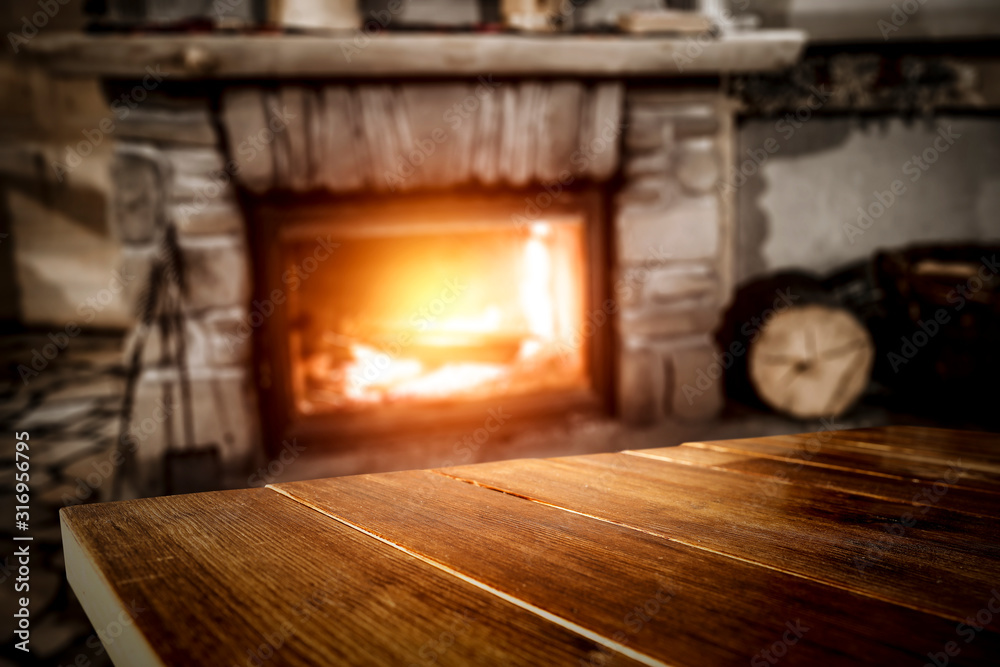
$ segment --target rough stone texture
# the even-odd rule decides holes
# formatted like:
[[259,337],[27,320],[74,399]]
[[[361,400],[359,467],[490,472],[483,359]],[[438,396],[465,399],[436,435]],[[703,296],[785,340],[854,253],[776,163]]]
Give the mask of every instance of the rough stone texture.
[[628,94],[628,126],[624,139],[623,173],[627,181],[616,197],[617,277],[631,289],[616,290],[621,307],[618,323],[621,340],[619,399],[624,420],[642,425],[669,416],[695,420],[713,417],[722,406],[721,383],[710,378],[700,379],[703,388],[693,384],[711,370],[714,350],[711,335],[728,300],[732,270],[731,201],[718,187],[722,164],[728,162],[731,124],[729,105],[717,94],[641,90]]
[[[217,444],[223,466],[231,472],[245,470],[257,456],[260,447],[259,424],[248,371],[244,368],[214,369],[192,368],[190,373],[194,423],[195,445]],[[140,487],[143,493],[154,494],[163,492],[163,456],[170,447],[168,432],[173,429],[173,448],[185,447],[181,397],[177,373],[173,370],[150,369],[141,376],[137,389],[132,431],[140,441],[136,454]],[[173,399],[164,400],[164,388],[167,396]]]
[[620,315],[620,327],[631,335],[644,336],[651,340],[694,334],[713,330],[718,323],[720,314],[715,300],[689,300],[675,307],[653,306],[644,306],[636,308],[622,308]]
[[426,188],[438,189],[475,182],[519,186],[560,177],[564,172],[593,180],[607,180],[618,169],[624,87],[620,80],[585,84],[578,80],[496,82],[487,76],[471,82],[333,85],[317,90],[289,84],[272,91],[235,86],[223,94],[221,119],[240,166],[238,179],[256,193],[272,187],[297,191],[323,188],[336,192],[368,190],[401,191]]
[[647,284],[646,294],[651,301],[662,303],[668,303],[683,299],[702,297],[718,291],[718,281],[711,266],[702,263],[690,264],[678,263],[663,267],[652,269]]
[[663,418],[663,394],[665,387],[664,369],[660,355],[648,349],[631,349],[626,347],[621,350],[618,390],[621,408],[621,417],[626,423],[637,426],[653,424]]
[[147,104],[140,105],[130,111],[117,125],[116,134],[118,138],[176,145],[213,146],[218,145],[218,138],[212,122],[211,112],[206,100],[201,100],[192,104],[190,108],[165,108]]
[[152,242],[155,236],[157,224],[161,223],[169,169],[169,165],[160,151],[147,144],[117,143],[111,165],[111,178],[115,185],[112,203],[112,219],[122,242],[139,244]]
[[243,215],[239,205],[232,196],[200,201],[177,202],[169,204],[167,210],[168,219],[172,220],[177,224],[178,232],[182,235],[201,235],[238,234],[244,229]]
[[682,185],[690,191],[697,194],[703,194],[711,191],[718,182],[720,174],[720,161],[713,139],[699,138],[679,142],[677,176]]
[[710,336],[704,336],[690,340],[679,341],[668,355],[672,364],[674,375],[674,385],[670,394],[672,413],[682,419],[702,420],[712,418],[718,414],[723,405],[722,366],[715,360],[716,349]]
[[185,258],[189,291],[185,307],[191,311],[238,306],[248,302],[250,293],[249,260],[245,246],[241,239],[228,236],[213,236],[209,237],[187,238],[182,240],[181,248]]
[[719,199],[714,195],[696,197],[684,197],[674,206],[653,205],[649,206],[630,205],[621,209],[617,220],[619,237],[618,251],[620,263],[636,263],[643,262],[652,248],[665,248],[671,258],[679,260],[710,258],[717,253],[720,241],[719,216]]
[[[622,417],[629,424],[651,424],[669,417],[700,419],[713,415],[721,403],[721,385],[713,381],[705,390],[694,385],[713,361],[710,335],[728,296],[731,257],[727,199],[716,186],[728,153],[730,112],[717,93],[701,94],[641,91],[623,101],[620,83],[589,85],[571,81],[523,81],[486,89],[477,82],[380,85],[285,86],[273,91],[235,87],[224,93],[221,118],[242,184],[257,192],[272,189],[350,192],[454,186],[475,180],[488,185],[518,185],[558,178],[563,168],[595,180],[610,178],[620,167],[624,182],[616,197],[614,294],[621,308],[617,321],[621,340],[618,388]],[[249,337],[239,334],[249,298],[249,270],[242,219],[225,157],[215,147],[177,143],[145,157],[166,163],[166,200],[145,208],[178,225],[191,288],[186,323],[189,367],[204,375],[198,382],[199,440],[223,437],[210,423],[213,413],[210,377],[225,377],[228,398],[242,423],[250,422]],[[143,380],[144,399],[137,404],[136,419],[149,418],[169,372],[152,369],[160,357],[155,332],[144,355],[151,368]],[[133,235],[135,261],[150,259],[148,233]],[[142,447],[149,467],[164,448],[162,433]],[[257,427],[236,434],[240,452],[249,456]],[[628,108],[627,123],[619,122],[622,108]]]
[[[215,309],[196,315],[191,314],[184,319],[187,362],[188,368],[242,366],[250,363],[251,337],[247,335],[247,328],[240,325],[246,322],[247,312],[242,306],[223,309]],[[142,360],[145,367],[159,366],[163,358],[162,339],[158,327],[151,327],[143,343]],[[126,350],[132,350],[137,341],[138,329],[131,331],[126,344]],[[176,346],[166,352],[172,360],[175,356]]]
[[222,124],[226,131],[231,158],[237,160],[240,182],[253,192],[262,192],[271,187],[274,182],[273,132],[267,127],[271,119],[265,110],[264,97],[260,88],[252,86],[228,88],[224,94],[222,108]]
[[178,202],[189,201],[200,201],[206,198],[213,199],[224,197],[232,197],[233,188],[228,178],[218,176],[220,172],[224,172],[226,159],[218,149],[207,147],[164,148],[161,153],[170,166],[171,174],[169,193],[172,201]]

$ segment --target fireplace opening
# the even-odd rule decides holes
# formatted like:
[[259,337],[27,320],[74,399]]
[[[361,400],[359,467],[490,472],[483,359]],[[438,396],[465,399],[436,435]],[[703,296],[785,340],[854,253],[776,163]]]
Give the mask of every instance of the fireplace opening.
[[265,415],[274,427],[269,442],[300,436],[338,442],[350,436],[351,444],[398,431],[474,422],[478,412],[501,405],[527,416],[565,416],[566,410],[607,410],[609,328],[586,327],[587,316],[602,300],[606,277],[600,192],[567,190],[542,209],[531,208],[540,192],[460,195],[337,198],[283,194],[261,197],[248,205],[256,228],[257,298],[284,301],[254,334],[257,341],[258,375]]

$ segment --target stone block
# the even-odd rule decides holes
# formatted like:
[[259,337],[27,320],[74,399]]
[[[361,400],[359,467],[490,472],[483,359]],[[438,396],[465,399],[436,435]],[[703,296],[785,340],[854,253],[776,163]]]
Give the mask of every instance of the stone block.
[[696,194],[704,194],[712,191],[716,186],[720,173],[719,156],[715,141],[709,137],[708,138],[690,139],[678,142],[677,150],[678,164],[676,172],[679,182],[690,192]]
[[241,234],[245,228],[243,214],[237,201],[232,196],[224,196],[214,199],[208,198],[193,201],[172,203],[167,206],[167,217],[176,224],[180,235],[210,235]]
[[186,263],[188,293],[185,306],[188,311],[197,311],[214,308],[223,308],[246,305],[250,295],[249,259],[247,249],[240,238],[228,236],[208,236],[204,237],[185,237],[181,239],[181,247]]
[[699,197],[683,197],[674,206],[628,204],[620,207],[617,215],[616,226],[619,234],[618,259],[622,264],[640,263],[646,260],[651,249],[662,248],[674,259],[681,260],[712,258],[719,250],[721,221],[719,201],[713,194]]
[[[240,325],[246,322],[246,309],[236,307],[219,310],[212,310],[195,315],[190,313],[183,318],[187,364],[189,368],[240,366],[249,363],[251,352],[251,336],[246,335],[247,329]],[[158,326],[152,326],[143,341],[142,362],[144,368],[153,368],[161,366],[164,358],[161,333]],[[125,348],[124,361],[129,364],[135,346],[138,342],[138,328],[129,333]],[[167,357],[172,365],[176,355],[176,341],[172,341]]]
[[654,205],[664,207],[672,205],[681,196],[681,189],[676,179],[666,173],[648,173],[629,178],[616,195],[616,201],[619,206],[634,204],[645,206]]
[[706,335],[677,343],[669,354],[674,376],[674,381],[670,396],[672,413],[680,419],[705,420],[715,417],[721,410],[724,404],[722,379],[724,372],[722,365],[715,357],[717,351],[710,337]]
[[717,303],[713,300],[701,300],[691,299],[673,307],[650,305],[643,305],[622,308],[619,318],[619,327],[625,333],[650,339],[659,339],[705,333],[711,331],[718,325],[719,311]]
[[672,123],[659,114],[633,109],[627,114],[628,126],[625,132],[624,145],[627,150],[633,153],[647,152],[672,147],[674,132]]
[[669,153],[665,150],[660,149],[647,153],[633,155],[625,159],[623,167],[623,171],[626,178],[631,179],[648,175],[664,175],[671,169],[671,161]]
[[716,133],[721,126],[719,114],[721,96],[716,93],[684,93],[648,90],[629,94],[629,105],[637,116],[654,116],[671,125],[673,138],[679,140],[684,138],[708,136]]
[[274,133],[269,127],[269,121],[273,120],[268,114],[265,107],[263,90],[256,86],[228,88],[223,94],[221,117],[227,136],[232,158],[238,162],[238,177],[241,183],[254,192],[263,192],[274,185]]
[[187,108],[164,108],[146,104],[138,106],[130,111],[119,123],[116,128],[116,137],[151,142],[161,144],[203,146],[209,147],[218,145],[218,139],[207,100],[199,100]]
[[663,418],[663,401],[665,386],[664,368],[661,357],[651,349],[624,347],[620,354],[620,367],[618,391],[618,402],[623,423],[633,426],[644,426],[653,424]]
[[[244,369],[222,369],[192,368],[190,374],[195,444],[200,446],[214,444],[218,446],[225,473],[245,470],[248,463],[259,456],[259,426],[250,372]],[[185,447],[183,416],[178,374],[173,370],[152,369],[143,373],[137,385],[131,432],[135,436],[137,469],[134,481],[143,495],[163,493],[164,471],[163,456],[170,447],[179,449]],[[171,428],[173,443],[168,442]]]
[[120,274],[125,282],[125,287],[122,297],[127,312],[134,322],[142,296],[148,284],[153,264],[157,251],[157,247],[151,244],[141,246],[127,246],[122,250],[120,264]]
[[705,297],[717,293],[719,288],[718,278],[710,265],[699,263],[676,263],[671,265],[651,269],[645,292],[649,300],[656,303],[665,304],[688,299]]
[[126,243],[141,244],[151,242],[155,236],[157,225],[162,222],[165,202],[166,180],[170,171],[169,162],[161,151],[149,145],[120,142],[116,145],[111,164],[111,177],[114,185],[111,209],[113,224],[119,238]]
[[171,168],[171,178],[169,186],[169,195],[174,202],[214,200],[221,198],[233,198],[231,180],[225,171],[226,158],[218,149],[206,147],[165,148],[163,153]]

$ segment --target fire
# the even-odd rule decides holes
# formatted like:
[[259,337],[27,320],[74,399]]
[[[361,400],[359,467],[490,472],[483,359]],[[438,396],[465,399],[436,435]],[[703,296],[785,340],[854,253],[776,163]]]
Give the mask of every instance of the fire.
[[[572,334],[582,315],[579,232],[546,222],[532,224],[507,272],[518,275],[516,283],[508,286],[496,277],[487,276],[479,281],[479,298],[474,310],[457,298],[452,311],[397,334],[396,344],[357,339],[330,333],[331,346],[345,351],[316,353],[306,363],[310,385],[320,388],[312,394],[333,407],[359,406],[414,401],[484,398],[500,394],[518,393],[579,382],[583,371],[580,347],[572,345]],[[511,288],[516,288],[516,297],[511,301]]]

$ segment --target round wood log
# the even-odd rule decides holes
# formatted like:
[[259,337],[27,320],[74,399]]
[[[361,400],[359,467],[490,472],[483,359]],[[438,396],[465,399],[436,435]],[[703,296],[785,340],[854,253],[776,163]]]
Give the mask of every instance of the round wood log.
[[868,384],[874,357],[874,346],[868,332],[848,310],[816,304],[786,309],[768,321],[759,338],[750,348],[748,362],[750,380],[761,399],[775,410],[800,418],[834,417],[843,413],[854,404]]

